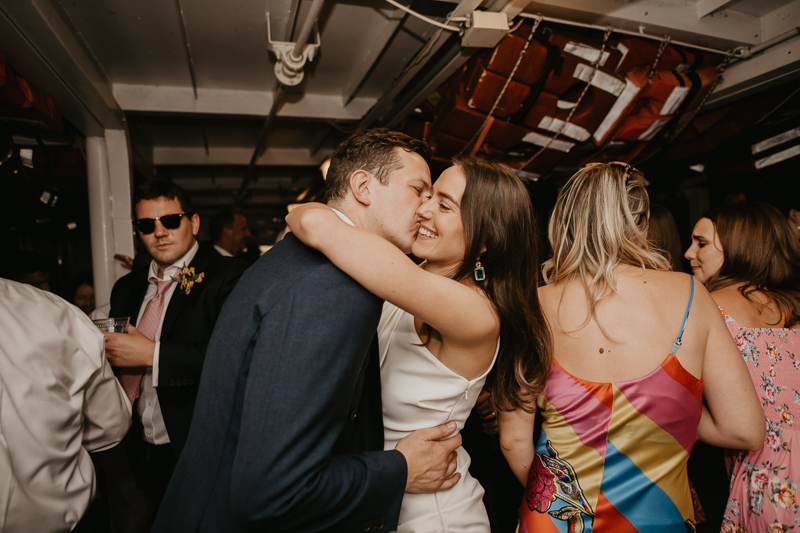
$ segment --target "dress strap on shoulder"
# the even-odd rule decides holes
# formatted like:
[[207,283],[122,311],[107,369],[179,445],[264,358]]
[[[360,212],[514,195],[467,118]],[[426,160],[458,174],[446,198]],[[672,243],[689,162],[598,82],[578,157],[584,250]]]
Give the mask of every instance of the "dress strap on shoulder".
[[680,331],[674,343],[671,353],[676,353],[678,349],[682,343],[682,338],[692,303],[693,299],[694,289],[694,277],[690,275],[690,296],[687,305]]

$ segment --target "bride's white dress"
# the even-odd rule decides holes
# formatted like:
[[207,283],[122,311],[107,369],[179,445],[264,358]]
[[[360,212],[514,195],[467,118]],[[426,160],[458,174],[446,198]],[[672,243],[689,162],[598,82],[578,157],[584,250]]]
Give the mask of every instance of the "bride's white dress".
[[[421,342],[415,330],[413,316],[391,304],[385,302],[378,332],[380,353],[385,450],[392,450],[402,438],[415,430],[439,425],[454,420],[460,432],[472,409],[497,356],[497,348],[489,370],[477,379],[469,380],[453,372],[434,356]],[[461,479],[451,490],[430,494],[417,494],[405,493],[399,519],[398,531],[405,533],[426,533],[453,532],[488,533],[490,529],[488,517],[482,501],[484,491],[479,482],[469,474],[470,457],[463,447],[457,449],[458,463],[457,472],[461,473]]]

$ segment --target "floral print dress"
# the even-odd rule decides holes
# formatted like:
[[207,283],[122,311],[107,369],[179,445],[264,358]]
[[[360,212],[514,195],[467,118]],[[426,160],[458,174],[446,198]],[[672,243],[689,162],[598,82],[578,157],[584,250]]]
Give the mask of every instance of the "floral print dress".
[[[760,450],[751,452],[730,450],[726,453],[730,474],[730,494],[722,526],[722,533],[780,533],[789,531],[800,532],[800,516],[797,498],[797,479],[800,475],[800,420],[796,420],[800,415],[800,329],[768,328],[743,328],[729,315],[721,309],[727,325],[746,363],[765,413],[767,433],[764,445]],[[792,448],[799,450],[792,454]]]

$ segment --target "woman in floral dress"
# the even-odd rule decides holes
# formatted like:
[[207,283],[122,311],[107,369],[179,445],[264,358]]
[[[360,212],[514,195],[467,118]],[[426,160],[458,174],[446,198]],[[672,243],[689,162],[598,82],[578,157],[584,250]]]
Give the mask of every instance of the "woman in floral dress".
[[691,262],[695,276],[706,285],[720,308],[730,331],[747,365],[765,413],[767,434],[762,449],[751,452],[729,450],[726,454],[731,476],[731,492],[723,520],[722,532],[764,532],[775,533],[800,530],[800,512],[798,508],[797,485],[800,472],[800,328],[800,247],[785,220],[775,208],[761,204],[737,204],[720,207],[698,222],[693,235],[693,244],[685,255]]

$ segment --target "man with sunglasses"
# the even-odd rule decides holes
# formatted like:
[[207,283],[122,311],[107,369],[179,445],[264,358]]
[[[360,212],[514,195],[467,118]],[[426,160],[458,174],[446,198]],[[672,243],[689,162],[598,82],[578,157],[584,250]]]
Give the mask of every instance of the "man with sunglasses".
[[199,247],[196,238],[201,223],[187,194],[181,187],[166,181],[150,181],[138,188],[134,196],[135,213],[134,228],[152,258],[148,266],[133,271],[116,282],[111,295],[110,317],[131,316],[128,333],[106,333],[106,356],[113,367],[118,370],[121,384],[133,406],[133,422],[126,443],[137,485],[149,492],[156,511],[187,437],[192,416],[207,344],[223,304],[246,267],[240,260],[224,257]]

